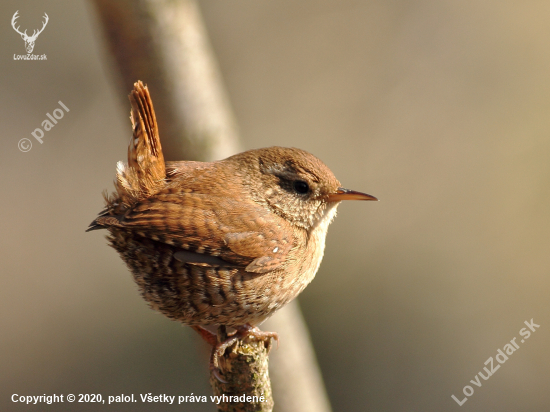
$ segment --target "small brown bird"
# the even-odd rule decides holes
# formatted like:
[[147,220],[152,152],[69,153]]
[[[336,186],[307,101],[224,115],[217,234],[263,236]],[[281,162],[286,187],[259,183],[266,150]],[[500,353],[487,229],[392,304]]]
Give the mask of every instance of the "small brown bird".
[[[217,372],[218,358],[236,338],[248,336],[269,341],[276,333],[260,331],[257,326],[297,296],[313,279],[322,260],[328,226],[335,216],[338,203],[343,200],[378,200],[373,196],[343,188],[328,167],[310,153],[294,148],[273,147],[249,151],[215,162],[164,162],[154,110],[147,88],[139,81],[130,95],[133,136],[128,149],[128,165],[120,161],[117,166],[116,192],[105,197],[106,207],[91,224],[88,230],[107,228],[110,233],[108,239],[131,270],[144,298],[152,307],[170,318],[192,326],[214,347],[211,365]],[[232,326],[238,331],[225,342],[218,343],[215,335],[202,327],[208,325]]]

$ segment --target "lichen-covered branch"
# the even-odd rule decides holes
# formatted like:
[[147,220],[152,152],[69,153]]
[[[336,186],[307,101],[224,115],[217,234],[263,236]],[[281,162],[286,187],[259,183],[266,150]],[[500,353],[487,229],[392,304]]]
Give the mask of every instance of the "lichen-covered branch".
[[211,373],[210,382],[214,392],[215,399],[219,400],[218,411],[223,412],[272,412],[274,404],[268,370],[268,350],[264,342],[248,339],[244,340],[238,340],[236,344],[227,350],[225,354],[220,360],[220,368],[223,372],[223,379],[228,382],[221,382],[215,375]]

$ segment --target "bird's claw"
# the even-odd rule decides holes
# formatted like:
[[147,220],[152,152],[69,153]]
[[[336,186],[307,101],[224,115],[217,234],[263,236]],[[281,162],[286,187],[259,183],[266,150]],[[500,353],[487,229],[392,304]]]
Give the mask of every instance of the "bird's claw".
[[208,342],[212,347],[212,351],[210,359],[210,369],[213,376],[222,383],[228,383],[221,375],[220,362],[220,358],[224,356],[226,350],[233,345],[239,340],[249,339],[253,339],[264,342],[268,353],[270,352],[273,338],[277,341],[277,348],[279,344],[279,338],[277,332],[272,332],[262,331],[257,327],[247,324],[237,327],[233,333],[226,335],[225,326],[220,326],[218,333],[218,338],[215,334],[200,326],[192,326],[192,328],[198,332],[204,340]]

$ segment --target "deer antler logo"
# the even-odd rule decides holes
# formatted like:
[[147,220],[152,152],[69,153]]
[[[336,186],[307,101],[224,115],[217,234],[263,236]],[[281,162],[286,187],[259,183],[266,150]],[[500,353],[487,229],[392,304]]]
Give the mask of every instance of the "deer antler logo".
[[26,33],[27,30],[24,32],[19,31],[19,27],[15,27],[16,21],[18,17],[18,11],[16,11],[13,17],[11,22],[12,26],[17,33],[19,33],[25,42],[25,46],[28,54],[32,53],[35,43],[37,36],[43,31],[47,24],[49,20],[48,16],[45,12],[45,20],[41,29],[39,30],[34,30],[32,36],[28,36]]

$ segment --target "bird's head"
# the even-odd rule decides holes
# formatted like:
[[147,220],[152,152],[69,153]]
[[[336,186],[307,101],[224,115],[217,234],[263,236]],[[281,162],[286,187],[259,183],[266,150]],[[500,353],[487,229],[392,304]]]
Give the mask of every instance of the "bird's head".
[[252,150],[232,157],[239,157],[239,163],[248,169],[253,169],[252,173],[247,173],[243,180],[253,200],[268,207],[272,211],[294,225],[302,228],[309,232],[321,224],[328,225],[335,215],[337,206],[341,200],[378,200],[371,195],[342,188],[340,183],[329,168],[320,159],[305,151],[294,148],[271,147],[263,149]]

